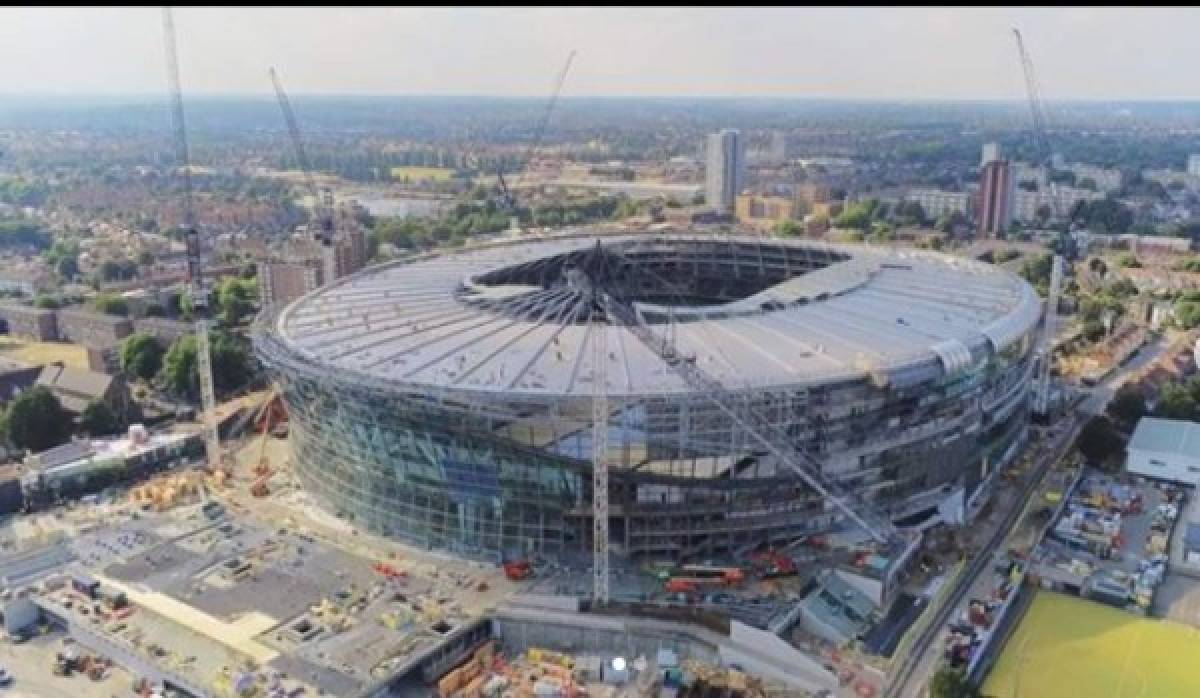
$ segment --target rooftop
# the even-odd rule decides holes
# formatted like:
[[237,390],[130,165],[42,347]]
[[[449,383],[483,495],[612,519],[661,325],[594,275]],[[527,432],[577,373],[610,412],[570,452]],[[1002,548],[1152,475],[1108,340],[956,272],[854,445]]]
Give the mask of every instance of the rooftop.
[[[369,381],[526,395],[591,395],[595,309],[565,277],[602,238],[603,254],[623,260],[614,283],[626,283],[632,303],[650,325],[671,322],[678,350],[731,387],[811,385],[872,375],[894,380],[941,369],[958,370],[970,363],[971,349],[1007,347],[1035,326],[1042,306],[1033,288],[1017,277],[991,265],[922,251],[718,235],[604,235],[584,229],[568,234],[473,247],[461,252],[370,268],[294,302],[276,320],[274,332],[286,348],[304,359]],[[628,395],[687,392],[687,386],[627,329],[616,326],[606,333],[608,392]],[[633,273],[642,273],[640,282],[628,284]]]
[[1144,417],[1139,421],[1127,448],[1131,449],[1200,457],[1200,424],[1189,421]]

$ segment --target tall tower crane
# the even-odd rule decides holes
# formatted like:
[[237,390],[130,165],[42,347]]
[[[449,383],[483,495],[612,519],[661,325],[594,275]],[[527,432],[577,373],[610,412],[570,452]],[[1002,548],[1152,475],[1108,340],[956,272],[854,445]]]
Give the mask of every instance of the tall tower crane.
[[[1049,190],[1051,211],[1055,219],[1062,219],[1062,214],[1057,186],[1052,177],[1052,152],[1047,139],[1045,128],[1045,117],[1035,71],[1019,29],[1013,28],[1025,82],[1030,109],[1035,146],[1047,176],[1047,186]],[[1043,331],[1040,350],[1041,358],[1036,385],[1034,412],[1046,416],[1049,405],[1049,388],[1054,336],[1064,263],[1062,255],[1055,255],[1052,264],[1052,275],[1043,320]],[[1078,209],[1075,209],[1067,221],[1067,232],[1069,233]]]
[[1012,28],[1016,42],[1024,78],[1031,116],[1034,144],[1040,164],[1045,169],[1050,198],[1050,207],[1054,217],[1059,220],[1064,214],[1061,208],[1057,190],[1057,185],[1052,176],[1053,155],[1046,133],[1046,119],[1035,71],[1019,29]]
[[[896,529],[888,516],[869,503],[863,495],[826,476],[823,464],[795,446],[787,431],[761,410],[723,386],[721,382],[699,367],[694,358],[680,355],[670,338],[672,328],[668,326],[665,337],[650,327],[625,292],[609,281],[622,275],[610,273],[614,266],[624,267],[617,272],[643,272],[656,278],[658,288],[672,288],[651,270],[636,264],[614,250],[604,248],[599,239],[590,258],[582,260],[584,269],[567,270],[567,282],[580,301],[588,304],[592,321],[593,399],[592,447],[593,489],[593,601],[600,605],[609,601],[608,432],[610,415],[606,378],[607,355],[606,324],[620,325],[660,359],[693,390],[705,396],[754,443],[776,459],[781,467],[791,471],[819,496],[879,543],[900,554],[894,558],[896,569],[908,563],[920,542],[920,534],[906,535]],[[888,586],[895,573],[890,570],[884,583]]]
[[[576,54],[576,50],[572,50],[556,79],[549,99],[534,132],[534,136],[526,150],[517,170],[518,180],[511,189],[504,175],[504,169],[502,163],[497,163],[496,168],[497,183],[500,190],[500,204],[510,216],[515,216],[515,211],[517,204],[515,192],[524,178],[528,166],[537,150],[540,146],[550,119]],[[475,158],[475,164],[478,168],[479,160]]]
[[[608,448],[609,406],[607,391],[607,363],[606,318],[600,317],[593,324],[593,432],[592,437],[593,483],[593,600],[598,604],[606,604],[609,600],[609,485]],[[593,302],[593,312],[597,309]]]
[[297,159],[304,176],[306,185],[313,199],[313,210],[319,226],[315,236],[317,240],[326,246],[332,245],[334,234],[334,222],[332,192],[327,189],[321,189],[317,186],[302,138],[289,100],[274,67],[269,68],[270,77],[296,153]]
[[186,249],[187,280],[192,301],[197,354],[196,361],[202,400],[202,420],[207,465],[213,469],[223,466],[218,430],[209,338],[209,286],[203,275],[203,260],[199,234],[195,220],[190,173],[190,158],[179,74],[175,31],[171,7],[165,7],[163,11],[165,41],[176,165],[182,173],[182,188],[183,220],[181,225]]

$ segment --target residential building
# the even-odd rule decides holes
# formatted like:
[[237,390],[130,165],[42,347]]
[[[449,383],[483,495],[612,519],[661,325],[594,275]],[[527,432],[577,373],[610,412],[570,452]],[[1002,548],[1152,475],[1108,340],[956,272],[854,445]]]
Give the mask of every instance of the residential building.
[[97,312],[77,306],[58,310],[58,333],[60,339],[94,347],[114,346],[134,331],[130,318]]
[[92,346],[86,347],[86,353],[88,369],[93,372],[105,374],[116,374],[121,372],[120,353],[120,345],[111,345],[109,346]]
[[367,254],[366,235],[361,228],[355,226],[349,229],[338,231],[332,245],[320,247],[324,276],[323,283],[330,283],[334,280],[358,271],[366,266]]
[[1011,162],[1010,166],[1015,184],[1027,183],[1031,183],[1035,184],[1038,190],[1048,187],[1048,176],[1044,167],[1023,162]]
[[123,379],[117,376],[69,367],[57,362],[44,367],[38,377],[36,384],[47,388],[57,396],[65,410],[79,416],[92,401],[104,402],[117,416],[128,415],[132,402],[128,388]]
[[908,201],[913,201],[920,204],[927,218],[932,220],[948,214],[959,213],[967,216],[970,211],[971,195],[966,192],[956,192],[927,188],[909,189],[905,197]]
[[43,369],[39,366],[32,365],[6,358],[0,358],[0,405],[5,404],[36,383],[38,377]]
[[1200,485],[1200,424],[1189,421],[1143,417],[1139,422],[1127,447],[1126,470],[1132,474],[1194,486]]
[[706,162],[706,201],[707,205],[722,213],[734,213],[736,196],[741,192],[744,180],[744,142],[740,131],[733,129],[723,129],[719,132],[709,135],[707,143]]
[[994,142],[990,142],[983,145],[982,149],[980,167],[984,167],[991,162],[1001,159],[1001,152],[999,144]]
[[1075,176],[1076,187],[1086,179],[1092,180],[1096,185],[1098,191],[1106,193],[1117,191],[1121,188],[1123,181],[1122,173],[1116,169],[1111,169],[1079,163],[1072,163],[1063,168],[1072,172]]
[[1187,165],[1187,174],[1196,177],[1200,177],[1200,154],[1192,154],[1188,156]]
[[54,341],[59,338],[57,312],[53,309],[37,308],[33,306],[14,304],[0,304],[0,319],[6,327],[8,334],[37,341]]
[[1105,198],[1104,192],[1058,185],[1053,188],[1053,196],[1050,187],[1043,187],[1033,192],[1020,189],[1015,190],[1012,205],[1012,218],[1025,224],[1039,220],[1038,211],[1044,206],[1048,207],[1053,217],[1055,210],[1055,201],[1057,201],[1057,216],[1068,217],[1074,206],[1081,201],[1093,201]]
[[787,139],[785,131],[772,131],[769,150],[770,158],[774,163],[784,163],[787,159]]
[[747,195],[739,195],[736,199],[736,216],[738,221],[763,226],[773,225],[785,220],[796,218],[796,203],[792,198],[782,197]]
[[32,296],[53,288],[54,282],[53,276],[43,266],[0,267],[0,291],[21,293],[25,295]]
[[191,333],[193,329],[192,325],[181,321],[158,317],[137,317],[133,322],[135,332],[147,334],[155,337],[164,345],[172,344],[181,337]]
[[323,268],[319,260],[310,258],[287,260],[263,260],[259,262],[259,279],[260,301],[263,308],[285,305],[322,285]]
[[982,167],[978,207],[978,229],[981,235],[996,235],[1007,231],[1013,218],[1014,181],[1009,161],[1004,160],[993,160]]

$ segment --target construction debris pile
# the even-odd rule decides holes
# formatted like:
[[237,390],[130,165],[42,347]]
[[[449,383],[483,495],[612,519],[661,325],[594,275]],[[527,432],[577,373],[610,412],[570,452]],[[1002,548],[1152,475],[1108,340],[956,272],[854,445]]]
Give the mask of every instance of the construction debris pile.
[[643,656],[628,661],[621,656],[576,655],[535,647],[508,660],[498,650],[494,639],[478,647],[468,660],[443,676],[437,683],[437,697],[442,698],[613,698],[621,696],[685,698],[695,696],[724,696],[730,698],[759,698],[768,695],[800,695],[774,687],[767,688],[762,681],[735,669],[720,667],[693,659],[680,660],[674,651],[666,648],[659,650],[653,661]]
[[131,488],[129,495],[131,503],[140,509],[162,512],[183,504],[196,502],[203,496],[205,487],[223,487],[226,476],[224,472],[219,470],[209,476],[197,471],[192,471],[161,476],[153,479],[144,484]]

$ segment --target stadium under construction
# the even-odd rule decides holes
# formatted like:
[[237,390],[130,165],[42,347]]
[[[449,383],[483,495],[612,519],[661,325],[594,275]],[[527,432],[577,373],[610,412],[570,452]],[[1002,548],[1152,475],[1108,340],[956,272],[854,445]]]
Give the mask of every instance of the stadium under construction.
[[[1022,279],[991,265],[931,252],[712,234],[614,234],[586,228],[546,237],[529,236],[369,268],[263,316],[255,336],[256,351],[282,390],[291,416],[292,467],[304,486],[331,510],[372,531],[472,557],[586,555],[592,548],[592,412],[597,389],[608,399],[609,533],[613,553],[643,558],[705,557],[847,529],[850,519],[759,443],[706,392],[685,380],[629,326],[592,301],[589,282],[619,294],[661,341],[786,435],[790,447],[819,463],[823,476],[902,527],[935,522],[962,510],[985,476],[1024,439],[1042,302]],[[594,363],[604,357],[604,386],[596,386]]]

